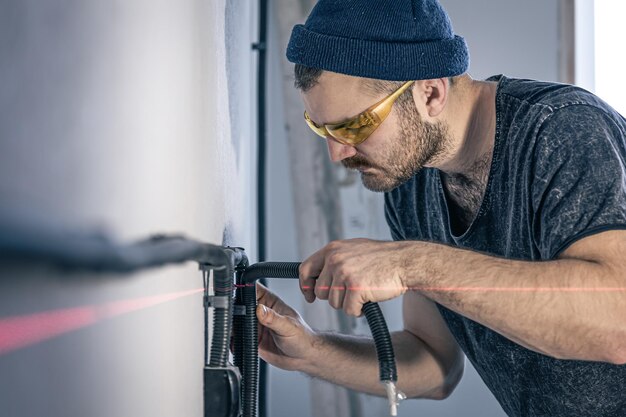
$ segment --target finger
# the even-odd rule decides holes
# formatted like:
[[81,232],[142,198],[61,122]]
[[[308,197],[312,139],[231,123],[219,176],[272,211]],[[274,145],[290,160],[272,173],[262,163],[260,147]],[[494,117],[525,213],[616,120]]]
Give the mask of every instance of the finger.
[[324,260],[328,245],[327,245],[314,253],[301,263],[299,270],[300,276],[313,277],[317,277],[323,268],[324,264]]
[[256,312],[259,323],[271,330],[277,335],[283,337],[294,336],[297,332],[297,327],[295,323],[284,316],[278,313],[274,310],[262,304],[258,304]]
[[278,354],[276,350],[267,348],[265,346],[259,345],[258,350],[259,357],[265,361],[275,366],[278,366],[282,368],[284,367],[279,365],[284,362],[284,358],[282,355]]
[[273,331],[266,327],[260,322],[258,322],[258,345],[260,349],[262,347],[266,349],[277,350],[272,334],[273,334]]
[[257,282],[256,284],[257,294],[257,304],[262,304],[274,310],[280,314],[284,315],[293,316],[297,316],[298,314],[292,307],[287,304],[277,295],[261,284]]
[[348,290],[344,298],[343,307],[345,313],[352,316],[359,317],[362,315],[362,309],[364,302],[359,291],[355,290]]
[[332,283],[332,276],[329,270],[325,267],[321,272],[319,276],[316,280],[315,286],[314,293],[316,297],[322,300],[327,300],[330,290]]
[[307,302],[312,303],[315,299],[315,293],[316,279],[320,274],[323,268],[324,264],[325,251],[326,247],[324,247],[302,262],[299,268],[300,288]]
[[256,292],[257,296],[257,300],[258,300],[260,296],[268,292],[272,292],[269,289],[258,281],[255,281]]
[[270,307],[274,307],[277,302],[280,301],[280,298],[266,287],[257,281],[256,284],[256,293],[257,303],[261,303]]
[[305,299],[308,303],[312,303],[315,299],[315,295],[316,277],[305,277],[300,275],[299,283],[301,291]]
[[335,285],[331,287],[329,292],[328,299],[329,303],[333,308],[338,309],[342,309],[346,292],[345,285]]
[[282,354],[276,345],[274,341],[270,330],[266,328],[261,325],[259,325],[262,330],[259,334],[259,338],[258,351],[259,355],[263,360],[268,361],[268,359],[273,359],[269,362],[276,365],[276,361],[281,359]]

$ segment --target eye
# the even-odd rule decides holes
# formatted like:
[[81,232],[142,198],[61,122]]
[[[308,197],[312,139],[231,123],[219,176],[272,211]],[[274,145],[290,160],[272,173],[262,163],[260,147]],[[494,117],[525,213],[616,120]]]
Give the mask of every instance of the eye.
[[358,127],[364,127],[373,125],[376,121],[371,117],[369,113],[361,113],[352,123],[350,123],[351,127],[355,128]]

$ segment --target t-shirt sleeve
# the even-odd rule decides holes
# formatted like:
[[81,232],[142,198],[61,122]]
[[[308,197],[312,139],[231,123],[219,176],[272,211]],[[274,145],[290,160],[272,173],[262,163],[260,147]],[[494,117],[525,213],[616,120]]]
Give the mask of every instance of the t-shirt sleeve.
[[405,239],[401,231],[400,223],[398,218],[398,214],[395,207],[394,202],[394,198],[391,192],[389,192],[384,194],[384,209],[385,219],[388,225],[393,240],[396,241]]
[[613,229],[626,229],[626,150],[624,124],[619,124],[608,114],[604,110],[588,105],[571,105],[554,111],[540,127],[534,152],[534,175],[531,192],[534,213],[533,228],[534,239],[543,259],[553,259],[578,239],[600,232]]

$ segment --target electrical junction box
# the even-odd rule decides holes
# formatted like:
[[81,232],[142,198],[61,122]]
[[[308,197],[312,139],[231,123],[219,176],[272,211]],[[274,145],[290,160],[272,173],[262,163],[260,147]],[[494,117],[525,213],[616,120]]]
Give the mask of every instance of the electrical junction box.
[[204,371],[204,417],[241,417],[241,411],[240,392],[241,376],[238,368],[231,366],[220,368],[205,366]]

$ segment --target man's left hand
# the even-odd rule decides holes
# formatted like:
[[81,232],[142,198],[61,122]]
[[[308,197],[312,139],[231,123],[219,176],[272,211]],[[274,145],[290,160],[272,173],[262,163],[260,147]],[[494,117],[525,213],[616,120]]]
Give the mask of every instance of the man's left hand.
[[316,299],[329,300],[329,304],[336,309],[342,309],[349,315],[360,316],[362,307],[367,301],[376,302],[388,300],[404,294],[407,290],[402,279],[403,267],[407,262],[403,242],[388,242],[365,239],[352,239],[348,240],[333,241],[309,257],[300,265],[300,286],[306,300],[310,303]]

